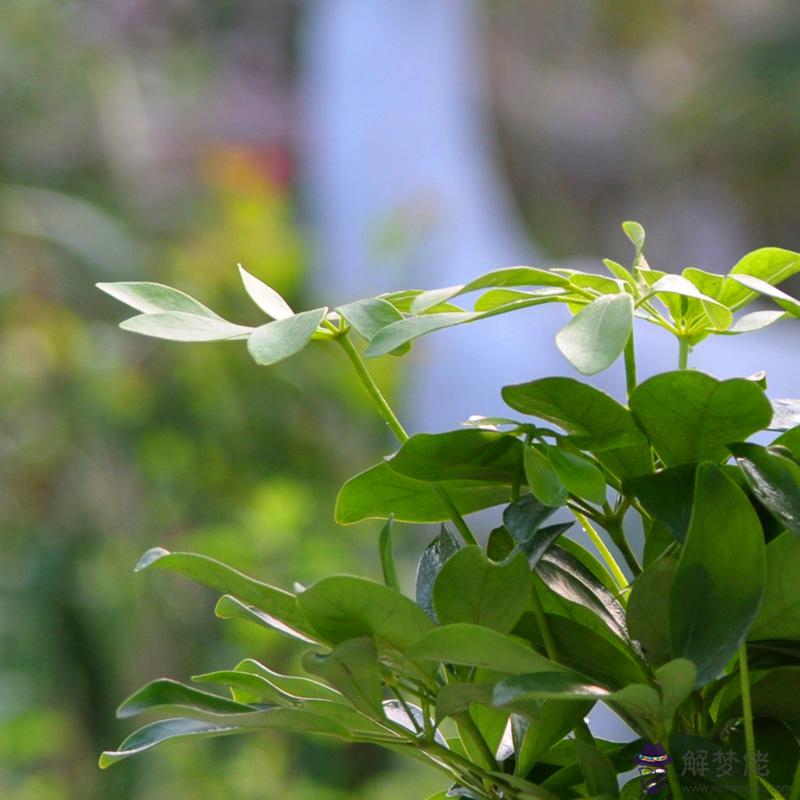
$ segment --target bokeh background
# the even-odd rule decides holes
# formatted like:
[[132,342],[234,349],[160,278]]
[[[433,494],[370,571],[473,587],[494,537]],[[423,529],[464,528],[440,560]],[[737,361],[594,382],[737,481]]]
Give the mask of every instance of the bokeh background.
[[[792,0],[592,0],[549,2],[446,0],[225,0],[4,0],[0,5],[0,796],[6,800],[81,800],[401,798],[442,789],[439,777],[371,750],[271,734],[166,748],[100,773],[95,758],[132,729],[112,716],[119,699],[161,674],[179,679],[255,656],[287,670],[297,663],[297,648],[262,630],[213,618],[214,594],[170,576],[132,575],[137,556],[153,545],[206,552],[284,586],[340,570],[378,577],[375,523],[340,529],[331,520],[335,491],[345,478],[378,459],[391,445],[335,351],[312,345],[302,356],[268,370],[254,367],[241,345],[182,346],[140,339],[116,329],[124,310],[92,287],[96,280],[149,279],[179,286],[233,319],[257,325],[258,315],[238,285],[236,261],[280,290],[296,307],[345,300],[395,286],[428,288],[513,262],[598,264],[600,256],[629,259],[618,222],[637,218],[648,227],[650,261],[663,268],[727,269],[746,251],[769,243],[800,250],[800,6]],[[414,429],[456,425],[467,413],[486,412],[502,382],[566,368],[553,352],[548,321],[523,316],[485,329],[488,345],[463,332],[417,348],[415,361],[374,366]],[[413,558],[431,531],[407,529],[399,538],[404,581],[413,581]],[[770,339],[739,357],[737,372],[761,367]],[[783,350],[785,393],[797,379],[797,353]]]

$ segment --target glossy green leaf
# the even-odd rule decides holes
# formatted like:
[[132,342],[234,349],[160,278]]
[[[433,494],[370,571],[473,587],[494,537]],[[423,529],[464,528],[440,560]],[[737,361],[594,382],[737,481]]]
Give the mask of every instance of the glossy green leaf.
[[604,795],[615,797],[618,793],[617,772],[607,755],[597,747],[581,740],[576,738],[575,745],[577,758],[583,775],[587,792],[590,797]]
[[475,279],[466,284],[423,292],[413,300],[411,307],[413,313],[418,314],[460,295],[486,288],[532,286],[565,287],[568,282],[561,276],[551,271],[528,267],[513,267],[494,270]]
[[677,560],[672,558],[661,558],[645,569],[633,583],[627,606],[627,627],[631,638],[639,642],[648,661],[654,665],[663,664],[669,660],[671,652],[669,629],[669,594],[677,569]]
[[701,685],[714,678],[721,672],[745,639],[758,610],[764,589],[766,561],[762,529],[755,511],[743,492],[716,466],[706,463],[698,466],[692,519],[669,595],[670,636],[672,656],[689,658],[698,669],[697,684]]
[[739,443],[729,447],[746,478],[753,493],[778,521],[796,536],[800,538],[800,464],[773,449],[749,443]]
[[561,484],[572,494],[600,505],[605,502],[606,486],[605,479],[600,469],[584,456],[573,453],[565,449],[551,446],[547,448],[547,454]]
[[598,618],[617,636],[626,641],[628,637],[625,621],[625,612],[612,593],[580,562],[563,548],[558,545],[552,545],[542,557],[535,569],[537,575],[555,594],[590,611]]
[[476,704],[491,705],[494,691],[494,683],[451,683],[441,686],[437,694],[436,707],[436,720],[439,721],[445,718],[468,711],[471,705]]
[[229,593],[262,611],[271,621],[276,630],[310,643],[319,641],[318,636],[301,612],[293,594],[253,579],[222,563],[207,557],[190,553],[172,553],[162,548],[154,548],[143,554],[136,567],[137,572],[146,569],[160,569],[175,572],[222,593]]
[[212,672],[193,676],[192,681],[199,683],[207,683],[229,687],[232,691],[234,700],[244,703],[258,702],[273,705],[297,705],[297,699],[274,686],[262,677],[256,674],[235,670],[220,670]]
[[[800,271],[800,254],[779,248],[769,247],[756,250],[744,256],[732,269],[730,275],[750,275],[774,285],[779,283]],[[758,294],[729,277],[725,282],[722,290],[717,298],[734,311],[744,306],[755,298]]]
[[[337,497],[335,517],[339,524],[347,525],[367,519],[386,519],[392,514],[398,522],[442,522],[450,519],[450,511],[437,493],[435,484],[403,476],[393,470],[387,463],[383,462],[360,473],[346,482]],[[456,506],[462,515],[507,502],[510,495],[510,487],[496,482],[454,480],[440,482],[440,486]]]
[[556,344],[561,352],[579,372],[589,375],[595,374],[611,366],[622,353],[631,334],[633,321],[633,299],[628,293],[602,296],[581,310],[556,336]]
[[374,636],[380,648],[385,644],[403,654],[421,637],[433,627],[433,623],[415,603],[397,591],[376,582],[361,577],[341,575],[324,578],[298,595],[297,600],[302,612],[314,627],[331,642],[338,643],[351,639],[366,636]]
[[326,683],[334,687],[352,703],[355,708],[370,717],[383,718],[383,700],[377,651],[374,641],[368,636],[341,641],[330,653],[322,654],[309,651],[303,655],[302,666],[308,672],[324,679]]
[[524,469],[526,478],[535,499],[541,504],[554,508],[564,505],[568,498],[568,492],[558,475],[547,452],[534,445],[524,446]]
[[235,671],[253,674],[258,676],[281,692],[298,699],[316,699],[332,701],[341,701],[341,695],[335,690],[319,682],[303,677],[282,674],[272,670],[254,659],[245,659],[236,666]]
[[749,635],[749,640],[787,639],[800,640],[800,540],[788,533],[784,533],[766,544],[766,580],[763,600],[757,616]]
[[142,314],[123,321],[119,326],[124,330],[155,338],[186,342],[204,342],[240,339],[248,337],[254,329],[235,324],[219,318],[175,311]]
[[664,720],[671,720],[678,708],[691,693],[696,683],[697,671],[693,663],[686,659],[679,658],[668,662],[656,670],[655,675],[661,694],[661,713]]
[[99,761],[100,768],[104,769],[124,759],[144,752],[165,742],[193,738],[209,738],[246,732],[246,730],[232,725],[220,725],[193,719],[176,718],[158,721],[141,728],[125,739],[117,751],[103,751]]
[[751,290],[771,299],[787,313],[795,317],[800,317],[800,301],[765,281],[756,277],[748,275],[737,275],[732,277],[736,282]]
[[696,471],[696,464],[684,464],[663,469],[655,473],[627,479],[625,483],[626,489],[634,494],[647,512],[664,525],[677,541],[684,543],[690,523],[694,494]]
[[515,542],[520,543],[528,540],[538,530],[542,523],[555,513],[555,508],[541,503],[534,497],[526,494],[507,506],[503,512],[503,523]]
[[662,722],[662,710],[661,699],[658,691],[650,686],[642,684],[631,684],[617,691],[605,701],[613,710],[620,710],[638,722],[653,739]]
[[530,569],[526,555],[518,553],[502,564],[489,561],[479,546],[470,546],[457,551],[444,565],[436,579],[433,594],[433,603],[436,614],[441,624],[466,622],[484,626],[505,633],[510,632],[523,613],[530,597]]
[[150,683],[126,699],[117,709],[117,717],[121,719],[129,718],[144,713],[156,711],[163,713],[184,713],[188,709],[195,709],[209,714],[224,715],[253,712],[255,707],[191,687],[169,679],[159,679]]
[[223,595],[217,602],[214,612],[217,617],[223,619],[237,619],[247,621],[259,625],[268,629],[290,635],[294,638],[307,643],[315,643],[319,637],[313,638],[297,631],[287,629],[283,626],[275,618],[253,606],[247,604],[230,595]]
[[379,549],[382,571],[385,584],[389,587],[398,591],[400,588],[395,566],[392,544],[392,538],[393,518],[391,515],[382,528],[379,538]]
[[457,552],[460,546],[458,541],[446,525],[442,525],[439,535],[426,547],[418,563],[415,581],[415,597],[417,603],[434,622],[438,622],[433,603],[433,593],[436,580],[444,565],[451,556]]
[[241,264],[238,265],[240,274],[245,290],[258,307],[269,316],[275,320],[286,319],[294,316],[294,312],[285,300],[276,291],[244,269]]
[[298,313],[287,318],[272,321],[255,329],[248,339],[248,350],[257,364],[266,366],[277,363],[301,351],[308,343],[327,313],[326,307]]
[[628,410],[608,395],[593,387],[571,378],[545,378],[531,382],[503,387],[502,394],[504,401],[515,410],[556,424],[570,434],[598,436],[616,435],[629,436],[638,444],[603,451],[597,455],[599,461],[620,477],[643,474],[652,471],[652,459],[647,441]]
[[158,283],[139,281],[130,282],[96,283],[97,288],[125,304],[146,315],[167,312],[176,312],[200,316],[217,320],[223,319],[210,309],[184,292]]
[[547,526],[538,530],[523,542],[519,543],[519,550],[527,556],[530,567],[535,567],[553,543],[560,539],[562,535],[573,526],[574,522],[566,522]]
[[392,470],[404,476],[424,481],[472,480],[513,483],[519,472],[522,459],[522,444],[516,436],[482,429],[462,429],[438,434],[415,434],[403,443],[398,452],[387,461]]
[[755,332],[766,328],[775,323],[790,316],[784,311],[765,310],[753,312],[744,315],[737,319],[729,329],[725,333],[732,335],[742,334]]
[[681,370],[657,375],[638,386],[633,392],[630,399],[631,409],[666,466],[670,466],[707,460],[721,462],[729,456],[725,444],[745,439],[752,434],[767,427],[772,417],[772,408],[762,389],[754,382],[743,379],[717,380],[709,375],[696,371]]
[[569,672],[562,671],[558,672],[543,672],[519,675],[504,679],[495,686],[493,697],[494,706],[519,707],[520,703],[529,700],[554,699],[599,699],[612,693],[605,687],[590,682],[584,677]]
[[467,623],[457,623],[435,628],[422,637],[406,655],[411,660],[430,660],[483,668],[511,674],[522,672],[557,671],[563,668],[533,650],[528,644],[517,638],[480,626]]

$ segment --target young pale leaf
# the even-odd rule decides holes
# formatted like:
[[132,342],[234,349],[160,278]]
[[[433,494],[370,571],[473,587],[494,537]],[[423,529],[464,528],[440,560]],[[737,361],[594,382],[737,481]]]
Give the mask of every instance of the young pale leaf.
[[380,298],[366,298],[338,307],[337,310],[360,336],[369,342],[380,330],[393,323],[403,319],[403,315],[389,302]]
[[656,375],[638,386],[631,395],[630,402],[631,409],[666,466],[697,462],[706,459],[722,463],[728,456],[726,445],[731,442],[741,441],[757,431],[767,428],[772,418],[772,408],[764,392],[756,383],[743,379],[717,380],[709,375],[696,371],[680,370]]
[[294,312],[288,304],[276,291],[248,272],[239,263],[238,267],[245,290],[258,307],[274,320],[286,319],[294,316]]
[[117,282],[113,283],[96,283],[97,288],[125,304],[144,314],[155,314],[165,312],[179,312],[219,320],[223,319],[203,304],[181,291],[161,284],[149,282]]
[[667,600],[677,569],[677,560],[670,558],[662,558],[645,569],[634,581],[627,606],[627,626],[630,637],[639,642],[648,661],[653,665],[660,665],[669,661],[671,652],[669,633],[669,607]]
[[756,332],[790,316],[784,311],[779,311],[767,310],[765,311],[758,311],[746,314],[737,319],[734,323],[725,333],[729,335],[735,335]]
[[534,286],[563,287],[567,286],[567,280],[555,272],[529,267],[513,267],[495,270],[479,277],[466,284],[423,292],[414,299],[411,306],[411,311],[416,314],[420,314],[459,295],[486,288],[505,287]]
[[772,299],[786,312],[795,317],[800,317],[800,301],[775,287],[769,283],[756,277],[748,275],[736,275],[731,278],[746,288],[763,295]]
[[204,342],[230,340],[246,338],[254,329],[238,325],[219,318],[181,312],[159,312],[139,315],[120,322],[120,328],[146,336],[174,341],[191,342]]
[[633,321],[633,299],[628,293],[602,296],[580,311],[556,336],[556,344],[562,353],[579,372],[589,375],[595,374],[611,366],[623,351],[631,334]]
[[715,464],[703,463],[697,469],[694,509],[688,534],[669,593],[669,625],[672,656],[690,659],[697,667],[697,685],[702,686],[720,673],[745,639],[758,611],[764,589],[766,561],[762,529],[756,512],[743,492]]
[[531,445],[524,448],[524,465],[525,475],[531,490],[536,500],[544,506],[554,508],[562,506],[566,503],[568,496],[568,491],[561,481],[548,455],[535,446]]
[[262,677],[255,674],[234,670],[220,670],[212,672],[193,676],[192,681],[199,683],[208,683],[229,687],[233,692],[233,699],[239,702],[246,703],[250,702],[247,698],[251,698],[255,701],[272,705],[297,705],[297,699],[279,690]]
[[642,258],[643,250],[645,242],[645,231],[642,225],[635,221],[626,221],[622,223],[622,230],[635,247],[635,251],[634,266],[638,267],[642,266],[638,263]]
[[529,600],[531,584],[528,561],[524,554],[518,553],[504,563],[492,563],[477,545],[458,550],[443,567],[436,580],[433,593],[433,604],[439,623],[444,624],[466,622],[484,626],[505,633],[510,632],[521,616]]
[[253,659],[245,659],[236,666],[235,671],[257,675],[279,691],[298,699],[316,699],[328,701],[341,701],[342,697],[337,691],[319,682],[303,677],[285,675],[274,671]]
[[725,331],[730,325],[732,320],[732,313],[728,307],[713,298],[702,293],[693,282],[681,275],[673,274],[665,274],[652,285],[648,294],[655,295],[671,294],[689,298],[699,301],[701,307],[715,328]]
[[399,451],[386,461],[392,470],[404,476],[424,481],[472,480],[513,483],[520,470],[522,458],[522,445],[518,438],[508,434],[479,429],[463,429],[437,434],[415,434],[403,443]]
[[585,457],[568,451],[564,449],[550,446],[547,450],[547,454],[560,482],[570,493],[582,498],[601,505],[605,502],[605,496],[606,488],[605,479],[600,469]]
[[154,548],[143,554],[136,567],[136,572],[149,568],[176,572],[222,593],[229,593],[254,606],[270,618],[275,629],[306,642],[316,642],[320,639],[301,612],[293,594],[253,579],[222,563],[207,557],[190,553],[172,553],[162,548]]
[[123,741],[117,751],[103,751],[99,761],[100,768],[104,769],[126,758],[146,751],[164,742],[189,738],[207,738],[242,733],[252,729],[244,729],[231,725],[222,725],[191,719],[177,718],[158,721],[141,728]]
[[248,349],[255,362],[260,365],[270,365],[281,361],[301,351],[308,343],[327,312],[327,308],[320,308],[270,322],[255,329],[248,339]]
[[389,587],[398,591],[400,590],[394,560],[392,545],[392,536],[393,518],[391,515],[382,528],[379,538],[379,549],[382,571],[385,584]]
[[624,267],[618,263],[610,259],[603,259],[603,263],[611,274],[616,278],[631,286],[635,290],[636,288],[636,282],[631,273]]
[[[368,469],[347,481],[343,486],[337,498],[335,518],[339,524],[350,524],[367,519],[387,519],[392,513],[398,522],[442,522],[450,519],[450,511],[437,492],[437,484],[406,477],[394,471],[389,464],[384,462]],[[440,485],[462,515],[508,502],[511,487],[495,482],[461,480],[442,481]]]
[[748,443],[738,443],[729,447],[746,478],[753,493],[778,521],[796,536],[800,538],[800,465],[791,458],[787,457],[774,449]]
[[303,668],[311,674],[321,677],[349,700],[355,708],[370,717],[379,719],[383,717],[383,702],[377,649],[372,639],[367,637],[344,640],[328,654],[319,654],[312,651],[306,652],[302,658]]
[[800,570],[800,541],[787,532],[774,539],[766,545],[767,573],[763,602],[749,635],[750,640],[788,639],[800,640]]
[[339,575],[322,579],[297,596],[300,609],[313,626],[330,641],[337,643],[350,639],[366,636],[375,636],[379,647],[386,643],[400,653],[405,653],[421,637],[433,627],[431,620],[415,603],[398,592],[377,582],[354,576]]
[[430,660],[488,669],[507,674],[560,671],[564,668],[536,652],[520,639],[477,625],[465,623],[456,623],[434,628],[422,637],[406,655],[409,660]]
[[621,477],[652,472],[652,459],[648,442],[628,410],[604,392],[574,379],[557,377],[537,380],[532,382],[503,387],[502,394],[504,401],[515,410],[546,420],[559,426],[569,433],[590,436],[609,436],[618,434],[635,443],[601,452],[597,458],[614,473]]
[[415,595],[417,603],[434,622],[439,623],[433,605],[433,592],[436,580],[443,567],[449,558],[459,550],[459,543],[446,525],[442,525],[440,533],[424,550],[417,567],[415,585]]
[[723,287],[716,299],[728,306],[733,311],[740,309],[756,297],[757,293],[733,279],[736,276],[746,275],[755,277],[772,285],[776,285],[800,271],[800,254],[779,248],[770,247],[758,249],[744,256],[732,269],[729,278],[725,280]]

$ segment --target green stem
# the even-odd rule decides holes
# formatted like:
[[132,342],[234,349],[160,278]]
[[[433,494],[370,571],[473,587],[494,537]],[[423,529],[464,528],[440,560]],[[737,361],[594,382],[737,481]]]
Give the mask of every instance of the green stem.
[[676,768],[674,763],[670,763],[668,766],[668,780],[672,793],[672,800],[683,800],[683,794],[680,783],[680,778],[677,773]]
[[756,766],[756,754],[750,691],[748,659],[747,658],[746,645],[742,644],[739,650],[740,684],[742,697],[742,708],[748,770],[748,780],[750,800],[758,800],[759,788]]
[[456,722],[460,733],[462,737],[466,736],[478,749],[485,762],[485,766],[492,771],[500,770],[494,754],[489,747],[485,739],[468,711],[453,715],[453,718]]
[[541,601],[534,585],[531,594],[531,601],[533,613],[542,636],[546,653],[549,659],[555,662],[559,660],[555,641],[550,630]]
[[682,370],[687,369],[688,364],[689,346],[690,345],[688,337],[684,336],[679,336],[679,369]]
[[[378,412],[400,443],[404,443],[409,439],[409,435],[400,422],[367,368],[361,356],[345,331],[336,338],[342,347],[362,383],[368,392]],[[447,511],[466,544],[473,545],[478,543],[462,516],[448,495],[438,484],[432,483],[432,487]]]
[[583,528],[595,546],[608,567],[615,581],[620,589],[624,589],[628,584],[627,579],[608,548],[596,530],[585,516],[573,508],[572,513]]
[[635,577],[641,573],[642,569],[625,536],[621,521],[618,517],[613,516],[610,507],[607,512],[611,512],[612,516],[607,516],[603,524],[610,536],[612,540],[622,554],[626,563]]
[[634,337],[633,331],[631,331],[624,352],[624,358],[626,377],[626,386],[628,397],[630,396],[636,386],[637,382]]

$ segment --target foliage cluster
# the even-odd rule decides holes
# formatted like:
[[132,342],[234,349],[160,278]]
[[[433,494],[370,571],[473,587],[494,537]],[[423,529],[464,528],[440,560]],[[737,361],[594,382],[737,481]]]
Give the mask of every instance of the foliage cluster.
[[[145,335],[180,341],[244,340],[256,364],[271,365],[302,351],[312,341],[338,343],[400,445],[396,452],[344,483],[336,503],[337,522],[386,519],[378,541],[384,583],[349,575],[333,575],[290,592],[262,582],[206,556],[154,548],[143,555],[137,568],[174,571],[219,591],[218,617],[253,621],[305,644],[304,675],[286,675],[249,658],[231,669],[194,676],[195,684],[228,687],[229,697],[163,678],[146,686],[121,704],[120,717],[152,712],[160,716],[101,757],[102,767],[175,739],[216,736],[278,728],[373,744],[422,760],[450,776],[448,795],[482,800],[619,796],[618,781],[645,743],[663,742],[676,762],[690,750],[734,750],[748,766],[747,792],[736,777],[720,781],[668,772],[673,797],[688,789],[717,797],[798,796],[800,792],[800,582],[800,401],[769,401],[763,375],[723,380],[687,368],[690,351],[708,336],[744,334],[800,314],[800,303],[775,286],[800,270],[800,254],[777,248],[754,250],[724,276],[691,268],[678,275],[650,268],[644,256],[644,230],[636,223],[624,223],[636,251],[630,268],[605,260],[608,276],[563,269],[509,268],[488,273],[464,285],[429,291],[404,291],[296,314],[275,291],[240,267],[245,291],[272,320],[256,329],[232,323],[178,289],[144,282],[101,284],[100,288],[140,312],[121,326]],[[553,302],[566,304],[573,318],[555,339],[562,354],[583,374],[596,374],[624,356],[627,380],[627,405],[574,378],[550,377],[502,388],[503,400],[519,417],[471,418],[461,430],[409,436],[373,380],[355,339],[366,342],[366,356],[403,355],[421,335],[528,307]],[[395,522],[441,522],[441,532],[420,555],[414,599],[401,593],[391,552]],[[664,327],[678,339],[678,370],[636,381],[635,319]],[[596,739],[584,719],[597,702],[605,703],[629,725],[638,738],[625,744]],[[482,547],[464,515],[502,505],[502,520]],[[776,753],[768,780],[756,771],[757,750]],[[588,534],[597,555],[565,535],[576,522]],[[733,316],[760,296],[778,307]],[[780,433],[769,445],[747,441],[766,430]],[[456,304],[459,296],[480,292],[470,311]],[[624,797],[639,795],[638,778],[621,788]],[[631,544],[637,528],[645,533],[642,553]]]

